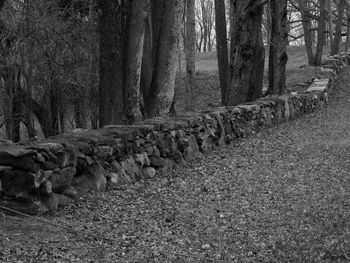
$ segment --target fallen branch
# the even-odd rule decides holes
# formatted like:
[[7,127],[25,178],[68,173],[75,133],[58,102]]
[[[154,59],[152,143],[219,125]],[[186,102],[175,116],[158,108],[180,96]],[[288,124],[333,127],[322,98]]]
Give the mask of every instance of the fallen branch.
[[50,221],[40,218],[35,217],[18,211],[4,206],[0,205],[0,209],[19,215],[36,221],[43,223],[59,228],[69,231],[73,232],[75,234],[81,234],[85,236],[108,241],[115,242],[119,242],[121,241],[116,239],[106,238],[106,237],[90,233],[88,233],[78,230],[75,229],[70,226],[65,226],[50,222]]

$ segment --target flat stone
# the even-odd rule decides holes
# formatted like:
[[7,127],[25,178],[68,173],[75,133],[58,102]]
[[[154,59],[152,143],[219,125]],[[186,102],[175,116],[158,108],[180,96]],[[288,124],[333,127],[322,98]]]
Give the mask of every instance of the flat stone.
[[312,85],[305,91],[310,92],[325,92],[327,89],[328,82],[327,84],[317,85]]
[[69,187],[62,192],[62,194],[71,198],[77,198],[79,194],[75,187],[71,186]]
[[54,194],[57,199],[58,205],[59,206],[66,206],[70,205],[72,201],[67,195],[59,194]]
[[0,148],[0,165],[3,166],[11,166],[15,168],[19,168],[24,170],[28,170],[33,172],[37,172],[39,170],[40,166],[35,160],[37,153],[36,151],[30,150],[25,149],[18,146],[11,146],[7,147],[4,147]]
[[142,169],[142,171],[144,178],[154,178],[156,174],[156,172],[155,168],[151,167],[146,167]]
[[76,157],[73,152],[72,150],[65,149],[61,151],[60,151],[56,154],[57,158],[57,163],[59,167],[63,168],[68,166],[69,165],[76,165]]
[[86,191],[101,191],[101,192],[106,190],[106,182],[107,184],[106,176],[105,172],[102,166],[98,163],[93,163],[95,164],[90,165],[82,175],[78,177],[74,177],[72,181],[72,186],[74,186],[78,191],[79,193],[79,190]]
[[28,149],[26,149],[20,146],[16,145],[8,145],[10,146],[1,147],[0,150],[0,158],[6,157],[9,156],[13,157],[30,156],[34,156],[38,153],[36,151]]
[[36,179],[34,174],[21,170],[10,170],[2,173],[1,179],[2,183],[2,188],[5,193],[11,196],[15,196],[18,193],[24,190],[31,191],[33,191],[36,187],[35,179],[36,181]]
[[95,149],[96,155],[101,159],[105,159],[113,154],[113,147],[109,146],[108,146],[100,145],[102,146],[97,146]]
[[12,170],[12,167],[8,166],[0,166],[0,172]]
[[55,193],[61,193],[65,191],[65,189],[69,188],[71,185],[72,180],[74,176],[76,173],[76,168],[74,167],[67,167],[58,171],[54,171],[49,178],[50,183],[51,181],[52,187],[52,191]]
[[53,142],[47,142],[45,143],[41,143],[37,145],[43,147],[44,147],[44,148],[49,150],[54,153],[56,153],[64,149],[64,146],[62,144]]
[[150,156],[150,165],[153,167],[160,168],[158,167],[163,167],[167,166],[168,163],[166,159],[161,157],[154,156]]
[[120,162],[120,164],[122,168],[125,172],[128,177],[133,181],[137,180],[141,178],[142,178],[142,173],[141,166],[136,163],[134,159],[135,158],[130,157],[129,158]]
[[[190,135],[189,137],[188,135],[188,146],[184,151],[184,159],[187,161],[192,160],[195,156],[196,158],[198,151],[199,153],[199,147],[195,136],[194,135]],[[202,140],[205,141],[207,140],[207,136],[203,137],[202,135]],[[206,135],[208,135],[207,133]],[[215,137],[215,134],[214,135]]]
[[150,161],[148,156],[147,153],[143,152],[145,153],[139,154],[135,154],[135,157],[134,158],[136,162],[137,163],[143,167],[144,166],[150,166]]

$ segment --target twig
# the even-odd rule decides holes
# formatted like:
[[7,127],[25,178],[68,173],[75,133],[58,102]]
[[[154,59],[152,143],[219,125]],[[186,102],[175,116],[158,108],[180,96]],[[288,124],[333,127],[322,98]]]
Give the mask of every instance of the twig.
[[347,254],[344,248],[343,244],[340,245],[340,246],[342,250],[343,254],[344,257],[348,260],[350,260],[350,258]]
[[4,206],[0,205],[0,209],[11,212],[24,217],[50,225],[54,226],[58,228],[64,229],[68,231],[70,231],[76,234],[82,234],[86,236],[104,240],[109,241],[116,242],[120,242],[120,241],[116,239],[106,238],[106,237],[94,234],[81,231],[74,229],[70,226],[65,226],[50,222],[50,221],[40,218],[35,217],[18,211]]
[[164,251],[161,253],[168,254],[169,254],[182,257],[192,258],[196,259],[201,260],[201,261],[206,260],[214,262],[219,262],[228,263],[228,261],[218,259],[206,258],[201,257],[187,254],[182,253],[170,252],[166,251],[165,253]]

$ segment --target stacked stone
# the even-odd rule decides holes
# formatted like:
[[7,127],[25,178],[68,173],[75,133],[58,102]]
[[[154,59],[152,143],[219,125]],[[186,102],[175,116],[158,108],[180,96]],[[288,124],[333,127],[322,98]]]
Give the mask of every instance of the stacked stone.
[[72,179],[76,172],[76,156],[71,148],[65,147],[63,145],[51,142],[35,145],[20,146],[7,141],[2,141],[0,144],[0,191],[4,197],[0,199],[0,205],[15,207],[18,211],[34,213],[34,214],[57,209],[58,204],[63,204],[69,200],[60,195],[71,186]]
[[314,111],[328,103],[328,92],[331,81],[335,76],[335,72],[344,67],[344,62],[338,63],[339,58],[332,58],[306,91],[302,93],[294,93],[281,96],[267,96],[257,101],[231,107],[221,107],[202,112],[182,114],[174,118],[156,118],[143,121],[134,125],[117,125],[107,126],[102,129],[90,131],[82,130],[76,130],[69,134],[60,135],[46,140],[42,142],[29,145],[19,145],[8,142],[0,142],[0,204],[7,207],[11,207],[26,213],[36,214],[50,210],[56,210],[58,206],[68,204],[71,198],[76,198],[90,191],[105,191],[108,186],[117,187],[143,179],[152,178],[157,174],[173,168],[207,152],[216,147],[222,146],[238,138],[245,137],[255,133],[267,126],[277,125]]

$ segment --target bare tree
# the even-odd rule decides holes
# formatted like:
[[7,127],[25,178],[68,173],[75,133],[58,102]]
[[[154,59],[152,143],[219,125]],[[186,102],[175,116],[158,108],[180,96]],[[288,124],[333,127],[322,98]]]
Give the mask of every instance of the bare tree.
[[286,65],[288,58],[286,50],[287,43],[288,39],[287,16],[287,0],[270,0],[271,20],[271,37],[270,41],[269,62],[269,83],[268,94],[282,94],[286,92]]
[[345,52],[348,52],[350,39],[350,6],[348,5],[347,4],[346,10],[346,14],[347,26],[346,41],[344,49],[345,49]]
[[155,43],[156,47],[153,58],[154,60],[152,76],[148,97],[145,104],[147,117],[153,117],[167,114],[174,98],[174,90],[177,61],[177,40],[180,34],[183,9],[183,0],[161,0],[158,7],[160,12],[153,12],[153,17],[155,13],[159,18],[153,29],[154,31],[153,36],[156,41]]
[[302,23],[304,31],[304,35],[305,43],[308,59],[310,65],[321,65],[322,59],[323,48],[324,40],[324,33],[326,24],[325,20],[326,16],[326,6],[325,0],[319,0],[319,15],[317,18],[318,23],[317,38],[317,44],[315,56],[312,49],[313,43],[313,39],[312,32],[314,32],[312,29],[311,16],[310,12],[308,8],[306,0],[298,0],[298,5],[300,13],[301,13]]
[[124,0],[121,1],[105,0],[100,2],[101,13],[100,26],[100,73],[99,96],[99,123],[100,127],[109,124],[116,124],[125,122],[123,92],[124,82],[123,80],[124,72],[125,40],[126,36],[125,36],[127,20],[128,6],[128,1]]
[[342,38],[343,16],[344,17],[346,2],[346,0],[339,0],[338,5],[337,3],[338,16],[336,24],[334,39],[331,46],[331,55],[334,55],[338,53],[339,51],[340,46]]
[[234,105],[248,101],[252,101],[260,97],[262,92],[264,65],[264,49],[261,29],[262,23],[263,8],[266,1],[257,1],[251,0],[247,1],[243,0],[231,0],[234,14],[234,18],[231,39],[231,66],[231,82],[228,92],[227,105]]
[[186,37],[185,41],[186,63],[186,94],[186,110],[189,111],[193,110],[193,92],[194,88],[195,66],[195,50],[196,46],[195,19],[195,0],[186,0]]
[[140,1],[132,1],[131,12],[128,23],[129,23],[129,30],[127,46],[126,63],[125,89],[124,94],[125,114],[130,124],[142,119],[142,115],[140,107],[140,92],[141,70],[143,56],[143,52],[145,28],[145,24],[147,15],[146,10],[147,4],[148,4],[146,0]]
[[227,92],[227,88],[229,83],[228,58],[227,32],[225,0],[215,0],[215,15],[216,37],[216,44],[218,63],[219,73],[221,96],[222,105],[226,105]]
[[328,18],[327,16],[328,22],[328,31],[330,46],[334,45],[333,44],[333,26],[332,9],[332,0],[327,0],[327,6]]

